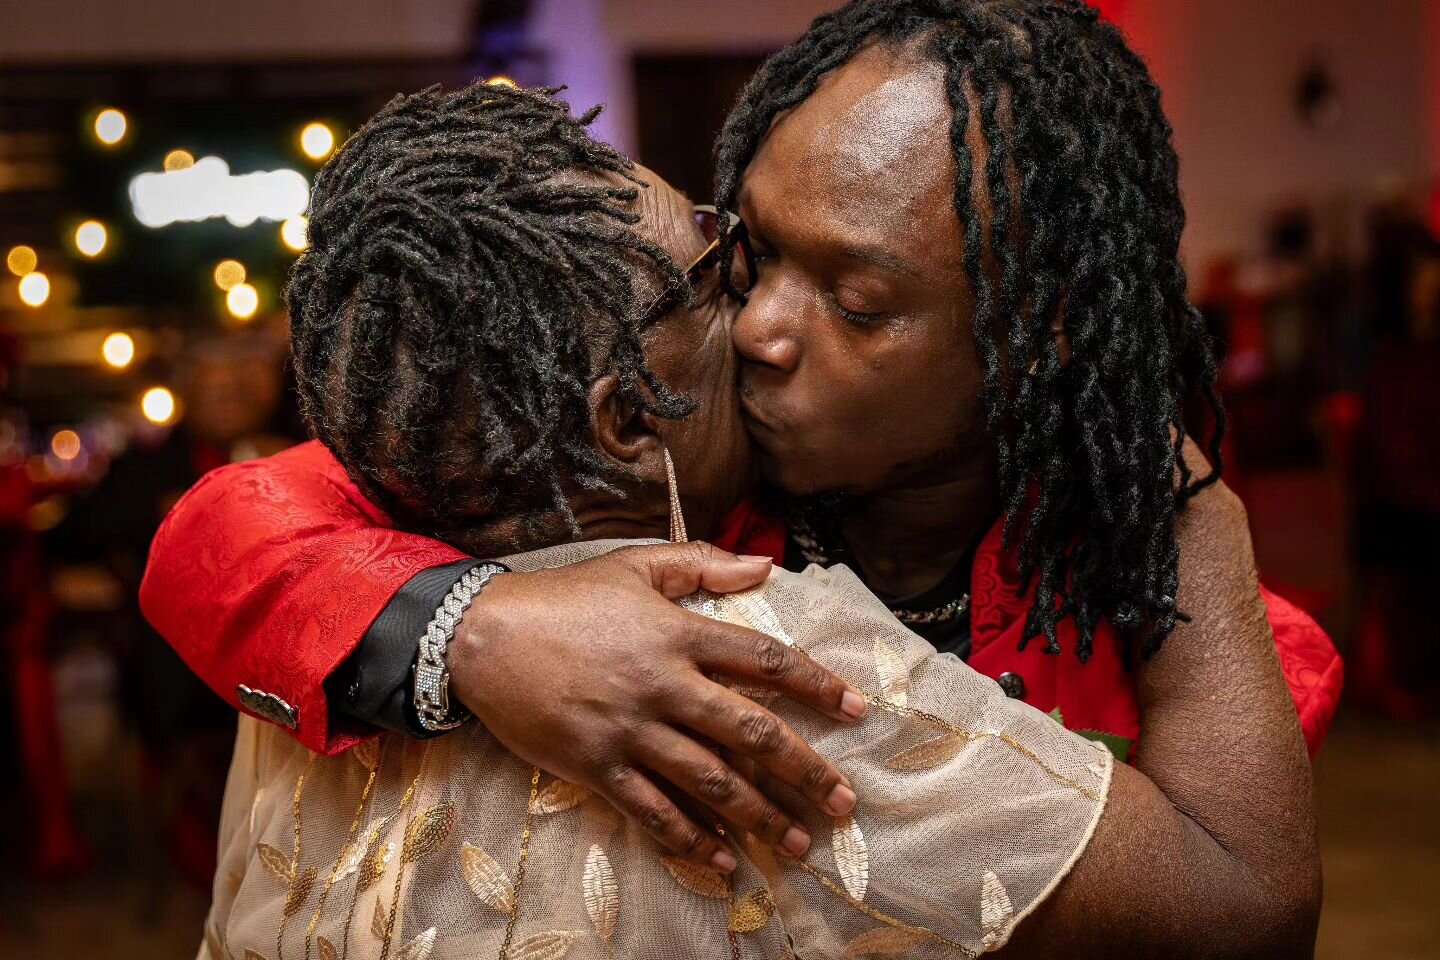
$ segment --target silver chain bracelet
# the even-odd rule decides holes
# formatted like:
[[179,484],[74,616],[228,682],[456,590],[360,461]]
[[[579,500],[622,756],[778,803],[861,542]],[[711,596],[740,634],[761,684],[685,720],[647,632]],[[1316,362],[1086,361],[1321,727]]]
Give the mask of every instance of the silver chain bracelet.
[[471,715],[464,707],[457,704],[452,708],[449,696],[450,673],[445,658],[448,646],[461,619],[476,597],[497,573],[507,572],[508,568],[494,563],[482,563],[465,573],[455,584],[435,612],[419,642],[419,650],[415,666],[413,700],[420,726],[431,733],[454,729],[464,723]]

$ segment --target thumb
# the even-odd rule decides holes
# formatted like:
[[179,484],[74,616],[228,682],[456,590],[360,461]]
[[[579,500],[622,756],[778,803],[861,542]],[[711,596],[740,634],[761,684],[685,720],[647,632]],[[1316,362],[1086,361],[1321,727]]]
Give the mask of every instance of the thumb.
[[639,562],[654,588],[670,599],[682,597],[703,588],[718,593],[731,593],[750,588],[764,582],[773,565],[769,557],[741,557],[702,541],[634,548],[635,555],[631,559]]

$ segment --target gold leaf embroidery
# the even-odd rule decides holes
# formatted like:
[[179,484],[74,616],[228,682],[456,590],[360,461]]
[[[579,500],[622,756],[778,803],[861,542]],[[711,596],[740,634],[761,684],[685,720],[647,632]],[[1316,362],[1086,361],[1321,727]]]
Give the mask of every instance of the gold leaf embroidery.
[[559,960],[567,954],[576,939],[576,933],[568,931],[547,931],[529,937],[511,948],[506,955],[506,960]]
[[890,955],[902,953],[925,941],[924,935],[918,931],[892,927],[880,927],[859,935],[846,946],[841,956],[846,959],[871,955]]
[[397,951],[394,955],[395,960],[428,960],[433,949],[437,936],[437,931],[436,927],[431,927],[408,942]]
[[869,856],[865,838],[853,817],[836,818],[832,839],[832,846],[838,871],[845,889],[854,900],[863,902],[868,885],[869,871]]
[[339,960],[339,955],[335,946],[324,936],[319,936],[316,941],[318,952],[319,960]]
[[377,843],[372,845],[370,850],[361,863],[358,870],[357,885],[357,892],[363,892],[379,880],[384,873],[394,853],[394,843],[381,844]]
[[728,881],[724,875],[716,871],[695,865],[681,859],[669,856],[660,856],[660,861],[679,885],[695,893],[705,897],[728,900],[730,896]]
[[387,940],[389,936],[389,913],[381,906],[380,897],[377,896],[371,922],[371,934],[378,940]]
[[747,933],[761,929],[768,923],[774,912],[774,905],[768,888],[760,888],[745,895],[736,901],[732,906],[729,923],[729,930],[734,933]]
[[881,694],[884,699],[897,706],[907,706],[908,692],[909,675],[904,662],[900,655],[880,637],[874,639],[874,656]]
[[901,752],[889,758],[885,763],[886,767],[893,770],[910,771],[929,769],[945,763],[957,756],[969,740],[957,733],[949,733],[937,738],[924,742]]
[[562,812],[580,804],[591,796],[591,791],[581,786],[556,778],[537,795],[532,813],[538,816]]
[[730,622],[748,626],[772,637],[791,647],[797,646],[794,639],[787,633],[774,609],[765,597],[761,586],[738,593],[721,596],[716,602],[719,617]]
[[612,866],[603,849],[598,845],[592,845],[587,857],[582,886],[587,913],[599,936],[607,942],[612,938],[618,918],[619,906],[619,889]]
[[264,843],[257,843],[257,852],[262,864],[271,875],[282,882],[289,884],[293,876],[293,869],[290,859],[284,854],[274,847]]
[[1013,927],[1014,919],[1013,907],[1007,891],[996,874],[988,870],[983,874],[982,881],[980,911],[982,943],[986,951],[998,949],[1007,941]]
[[346,845],[341,868],[336,877],[336,883],[349,876],[358,870],[367,853],[378,848],[378,838],[386,832],[392,817],[375,817],[365,830],[353,842]]
[[366,843],[362,840],[357,840],[344,845],[339,859],[340,865],[335,874],[335,882],[339,882],[355,872],[358,868],[366,850]]
[[510,880],[504,871],[485,850],[466,841],[462,848],[461,866],[463,875],[471,888],[483,902],[504,914],[511,915],[514,908],[514,890]]
[[375,770],[379,765],[381,749],[381,738],[376,738],[360,743],[351,750],[353,755],[367,770]]
[[406,829],[402,852],[402,863],[414,863],[440,845],[449,835],[453,828],[455,820],[455,808],[453,802],[446,800],[427,809],[409,823]]
[[314,885],[317,875],[316,868],[312,867],[297,876],[287,892],[282,911],[285,917],[289,917],[299,910],[308,897]]

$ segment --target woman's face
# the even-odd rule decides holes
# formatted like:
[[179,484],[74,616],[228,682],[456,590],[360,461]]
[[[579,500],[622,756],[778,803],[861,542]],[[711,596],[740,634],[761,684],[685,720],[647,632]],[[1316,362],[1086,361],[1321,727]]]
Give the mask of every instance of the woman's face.
[[[695,402],[695,412],[681,421],[662,420],[656,427],[672,456],[687,521],[693,534],[703,536],[754,486],[751,446],[741,418],[736,391],[737,359],[731,344],[731,331],[738,305],[723,293],[713,271],[699,285],[694,305],[680,306],[665,316],[647,334],[646,355],[652,369],[668,387]],[[642,218],[635,230],[660,245],[681,269],[688,267],[709,245],[696,220],[694,204],[653,171],[637,164],[635,175],[650,186],[641,191],[635,205]]]

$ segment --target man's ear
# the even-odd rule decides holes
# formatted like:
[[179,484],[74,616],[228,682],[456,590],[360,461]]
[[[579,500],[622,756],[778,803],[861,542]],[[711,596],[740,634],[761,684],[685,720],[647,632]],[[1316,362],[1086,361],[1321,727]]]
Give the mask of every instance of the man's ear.
[[656,429],[657,419],[634,405],[621,388],[619,376],[612,372],[604,374],[591,385],[588,394],[595,448],[604,456],[630,471],[643,473],[662,461],[664,445]]

